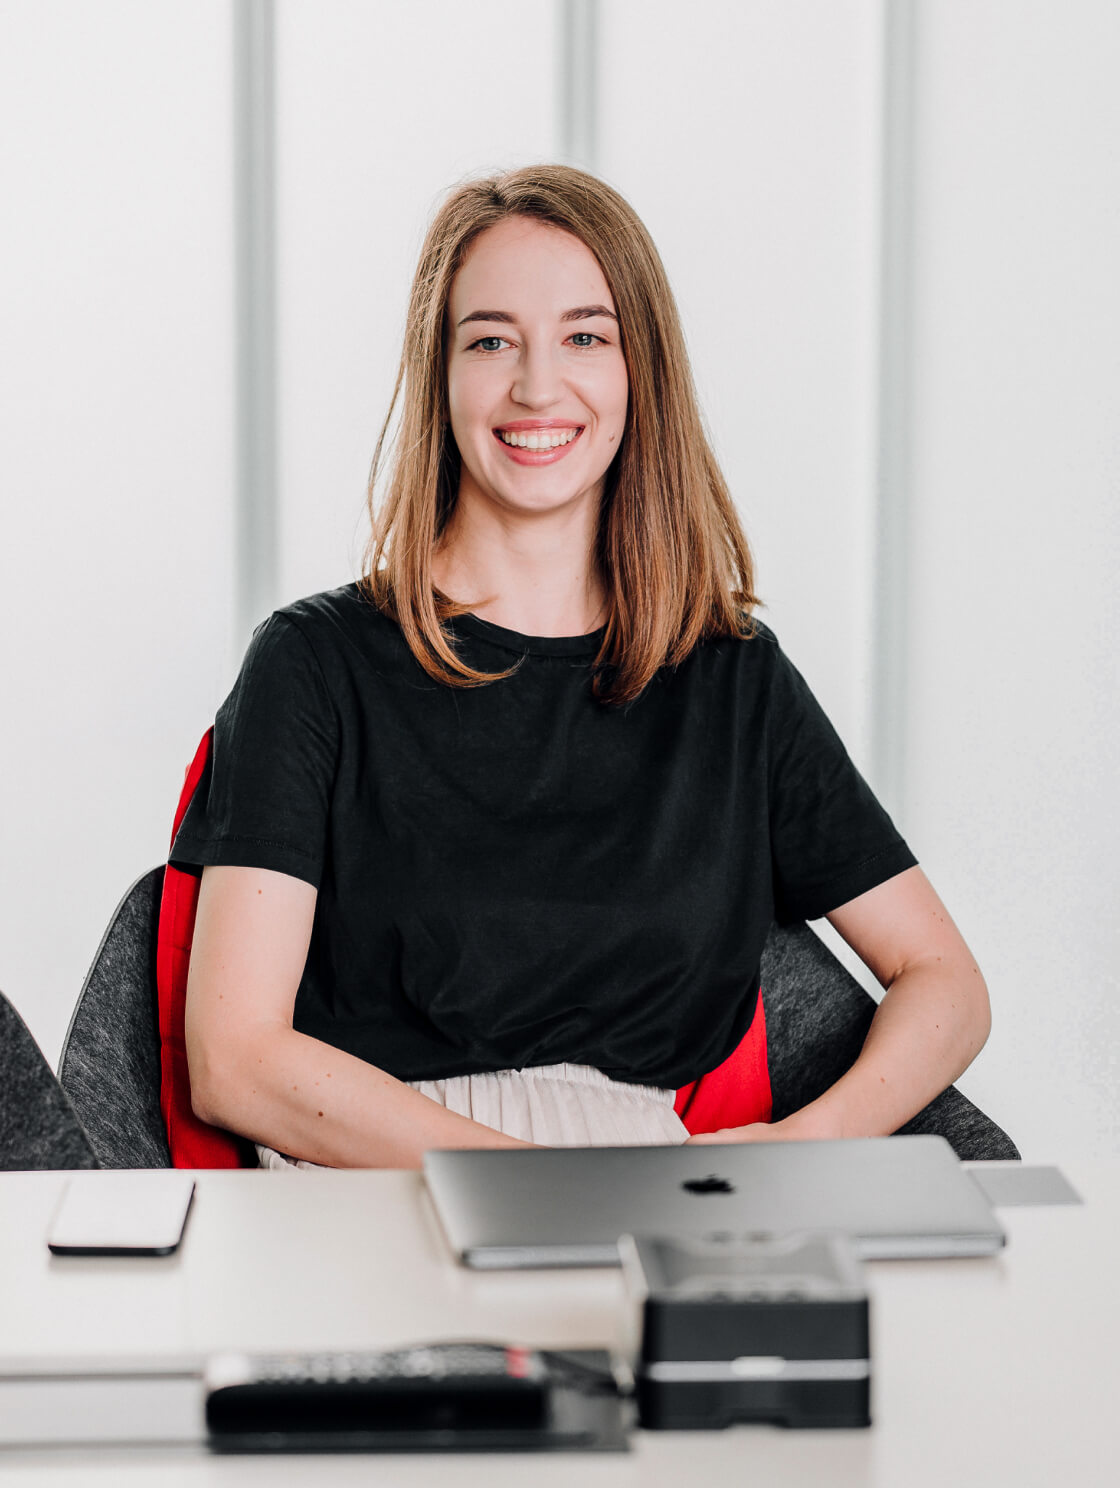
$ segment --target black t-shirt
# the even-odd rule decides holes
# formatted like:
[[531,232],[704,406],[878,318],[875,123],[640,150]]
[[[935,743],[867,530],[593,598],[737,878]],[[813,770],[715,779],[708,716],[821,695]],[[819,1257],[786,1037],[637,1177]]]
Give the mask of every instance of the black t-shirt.
[[488,672],[520,664],[507,679],[470,689],[437,684],[416,663],[398,627],[352,586],[306,598],[274,614],[254,635],[238,680],[217,715],[213,755],[173,846],[172,863],[251,865],[295,875],[319,888],[312,938],[295,1005],[294,1027],[410,1081],[571,1061],[596,1067],[615,1079],[676,1089],[723,1062],[754,1017],[762,948],[772,921],[819,917],[916,863],[859,773],[805,683],[764,626],[753,639],[704,642],[677,669],[663,668],[637,700],[621,708],[596,702],[590,684],[600,636],[529,638],[467,615],[452,622],[462,657]]

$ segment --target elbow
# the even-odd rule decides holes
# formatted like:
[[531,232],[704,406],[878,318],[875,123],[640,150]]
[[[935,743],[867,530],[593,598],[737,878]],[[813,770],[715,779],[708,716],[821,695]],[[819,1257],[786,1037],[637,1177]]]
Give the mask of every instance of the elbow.
[[280,1040],[292,1033],[290,1027],[220,1026],[211,1031],[188,1028],[186,1044],[190,1086],[191,1109],[197,1118],[210,1125],[250,1136],[264,1111],[270,1108],[277,1093],[276,1069],[284,1062]]
[[191,1107],[194,1115],[201,1121],[210,1125],[226,1128],[232,1127],[231,1096],[238,1087],[235,1068],[228,1056],[219,1058],[203,1044],[188,1042],[188,1063]]
[[980,1023],[979,1040],[977,1048],[977,1054],[984,1047],[991,1033],[992,1021],[990,1002],[985,991],[982,1019]]
[[992,1023],[990,999],[986,983],[978,967],[972,963],[971,970],[971,1016],[969,1022],[969,1038],[970,1046],[969,1063],[978,1055],[985,1045],[990,1035]]
[[215,1097],[215,1090],[211,1083],[197,1079],[192,1072],[190,1087],[191,1108],[195,1117],[205,1124],[222,1127],[226,1125],[221,1114],[221,1100]]
[[228,1124],[222,1119],[209,1087],[201,1089],[192,1082],[191,1087],[191,1106],[194,1116],[200,1121],[208,1125],[219,1127],[224,1127]]

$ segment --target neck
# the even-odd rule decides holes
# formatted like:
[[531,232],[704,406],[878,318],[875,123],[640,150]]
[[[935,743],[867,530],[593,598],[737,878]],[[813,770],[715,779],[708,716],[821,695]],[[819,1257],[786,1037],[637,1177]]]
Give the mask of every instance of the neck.
[[433,583],[448,597],[468,605],[479,617],[521,634],[549,637],[587,634],[604,622],[606,591],[592,558],[595,512],[590,508],[536,514],[510,513],[464,500],[460,501],[432,560]]

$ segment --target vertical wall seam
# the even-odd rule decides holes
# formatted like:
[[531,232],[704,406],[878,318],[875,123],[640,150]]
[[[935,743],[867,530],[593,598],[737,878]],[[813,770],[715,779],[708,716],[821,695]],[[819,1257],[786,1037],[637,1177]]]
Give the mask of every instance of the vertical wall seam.
[[875,516],[873,547],[872,654],[869,726],[872,778],[876,790],[905,831],[910,690],[908,685],[911,621],[910,602],[913,477],[914,208],[915,0],[881,0],[881,32],[883,48],[880,207],[880,259]]
[[559,158],[565,162],[594,173],[597,169],[598,147],[598,36],[597,0],[557,0],[556,15],[558,71],[557,84]]
[[233,0],[234,52],[234,186],[236,389],[235,652],[240,655],[253,627],[275,607],[278,586],[276,360],[274,21],[273,0]]

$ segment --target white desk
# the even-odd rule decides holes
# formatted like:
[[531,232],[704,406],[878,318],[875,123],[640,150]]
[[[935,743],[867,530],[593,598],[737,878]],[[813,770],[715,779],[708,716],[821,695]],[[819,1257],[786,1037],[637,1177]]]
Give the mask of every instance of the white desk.
[[[748,1426],[721,1433],[638,1433],[627,1455],[211,1457],[202,1449],[38,1449],[0,1452],[4,1488],[217,1488],[304,1483],[505,1488],[579,1484],[582,1488],[681,1488],[685,1485],[827,1485],[831,1488],[1057,1488],[1112,1488],[1120,1479],[1113,1424],[1120,1409],[1120,1276],[1120,1164],[1068,1164],[1062,1169],[1086,1201],[1085,1206],[1004,1209],[1009,1248],[992,1260],[871,1263],[874,1424],[870,1430],[814,1433]],[[522,1340],[543,1346],[611,1344],[619,1338],[621,1285],[615,1271],[472,1274],[453,1265],[416,1175],[387,1172],[204,1172],[180,1256],[157,1260],[79,1260],[50,1258],[42,1237],[65,1174],[0,1174],[0,1356],[38,1359],[110,1352],[139,1356],[201,1354],[220,1348],[368,1348],[459,1336]],[[305,1262],[314,1283],[296,1274]]]

